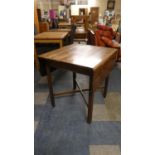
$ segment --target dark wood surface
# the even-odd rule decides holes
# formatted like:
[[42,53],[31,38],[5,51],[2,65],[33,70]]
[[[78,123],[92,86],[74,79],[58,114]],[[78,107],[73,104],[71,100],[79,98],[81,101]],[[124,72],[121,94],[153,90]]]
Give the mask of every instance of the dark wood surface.
[[76,73],[79,73],[84,74],[89,76],[89,89],[88,106],[88,110],[87,123],[91,123],[92,119],[93,107],[93,103],[94,93],[98,87],[99,86],[100,86],[103,80],[106,79],[105,84],[106,89],[105,90],[103,94],[105,97],[107,92],[108,76],[115,64],[116,60],[117,53],[117,49],[112,48],[100,47],[88,45],[71,44],[73,45],[66,46],[56,50],[40,55],[39,58],[44,60],[46,63],[46,67],[48,74],[48,78],[49,90],[51,99],[51,103],[54,107],[55,106],[54,95],[53,91],[51,74],[49,71],[50,66],[51,66],[68,70],[73,71],[73,90],[76,91]]
[[50,73],[50,68],[47,64],[46,67],[46,71],[48,76],[47,77],[49,89],[50,97],[52,106],[55,107],[55,101],[53,95],[54,97],[53,87],[52,80],[51,71]]
[[69,22],[60,22],[59,21],[58,26],[71,26],[71,23]]
[[64,29],[66,28],[60,28],[56,29],[52,29],[47,32],[71,32],[71,29],[70,28],[66,29],[68,28]]
[[84,26],[85,30],[87,30],[88,26],[88,17],[90,16],[84,15],[72,15],[71,18],[72,23],[73,23],[77,26]]
[[41,55],[38,57],[49,61],[54,67],[67,69],[73,71],[84,74],[89,75],[96,71],[100,73],[102,69],[100,69],[105,63],[107,68],[108,66],[108,64],[107,64],[111,59],[115,61],[116,57],[117,50],[112,48],[100,47],[88,45],[87,45],[71,44],[73,45],[66,46],[60,49],[55,50]]
[[59,28],[70,28],[71,27],[71,23],[69,22],[59,22],[58,25]]

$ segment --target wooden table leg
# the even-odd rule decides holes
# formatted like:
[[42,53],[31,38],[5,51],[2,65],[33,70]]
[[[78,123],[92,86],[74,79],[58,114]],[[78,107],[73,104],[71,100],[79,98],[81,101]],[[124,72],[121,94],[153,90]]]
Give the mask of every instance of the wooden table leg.
[[105,79],[104,89],[103,94],[104,97],[106,97],[107,93],[108,85],[109,81],[109,77],[108,75]]
[[48,80],[49,92],[50,93],[49,96],[50,94],[51,104],[54,108],[55,107],[55,103],[53,89],[52,78],[50,70],[50,67],[47,63],[46,65],[47,79]]
[[73,72],[73,89],[76,89],[76,74],[77,73]]
[[60,43],[60,48],[64,47],[63,46],[63,40],[60,40],[59,45]]
[[40,66],[39,62],[36,48],[35,43],[34,46],[34,61],[36,69],[39,71],[40,67]]
[[93,79],[91,76],[89,79],[89,93],[88,106],[88,111],[87,122],[90,124],[92,121],[93,107],[94,92],[93,83]]

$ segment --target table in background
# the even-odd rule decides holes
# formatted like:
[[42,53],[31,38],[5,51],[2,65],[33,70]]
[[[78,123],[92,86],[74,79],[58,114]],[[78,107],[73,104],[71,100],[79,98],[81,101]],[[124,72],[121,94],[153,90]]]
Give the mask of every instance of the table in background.
[[71,28],[71,23],[69,22],[59,22],[58,25],[59,28]]
[[71,32],[71,29],[69,28],[67,29],[63,28],[60,28],[56,29],[52,29],[47,32]]
[[[46,32],[40,33],[36,35],[35,34],[34,41],[35,45],[37,43],[46,43],[44,44],[49,43],[58,43],[60,45],[60,49],[63,45],[63,41],[67,35],[70,33],[68,32],[60,32],[57,31],[53,32]],[[35,58],[35,63],[38,70],[39,68],[39,64],[37,52],[36,51],[36,47],[35,50],[35,56],[34,54]]]

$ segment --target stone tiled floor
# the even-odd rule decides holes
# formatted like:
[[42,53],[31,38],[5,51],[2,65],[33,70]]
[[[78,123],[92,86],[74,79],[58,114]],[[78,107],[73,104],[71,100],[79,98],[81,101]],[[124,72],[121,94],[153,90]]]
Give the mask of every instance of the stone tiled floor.
[[120,155],[120,149],[118,145],[90,145],[89,147],[90,155]]
[[36,130],[38,125],[38,121],[34,121],[34,133]]
[[[51,108],[46,77],[36,78],[35,83],[35,94],[34,113],[35,147],[34,146],[35,155],[120,155],[121,135],[120,108],[121,78],[120,73],[121,75],[120,69],[116,68],[111,72],[108,91],[107,99],[103,99],[102,93],[98,92],[95,94],[94,105],[94,115],[92,124],[90,125],[86,124],[86,119],[87,111],[80,94],[76,94],[69,96],[56,98],[56,108]],[[61,70],[54,73],[54,90],[57,91],[62,90],[68,88],[72,88],[72,73]],[[88,78],[82,75],[78,75],[78,80],[82,87],[87,87]]]
[[121,100],[120,93],[114,92],[109,92],[104,102],[106,104],[94,104],[93,117],[93,121],[121,121],[121,106],[120,102],[121,104],[120,98]]
[[44,105],[47,101],[48,95],[49,97],[49,92],[35,92],[34,95],[34,104],[37,105]]

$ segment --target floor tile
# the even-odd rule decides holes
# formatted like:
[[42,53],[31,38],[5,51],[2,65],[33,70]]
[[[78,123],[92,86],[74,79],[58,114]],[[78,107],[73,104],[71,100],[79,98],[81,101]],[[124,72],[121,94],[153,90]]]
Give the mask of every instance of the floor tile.
[[47,84],[47,76],[44,76],[43,78],[42,76],[38,82],[38,84]]
[[90,145],[89,147],[90,155],[120,155],[121,153],[120,154],[120,149],[118,145]]
[[117,121],[118,122],[114,121],[115,122],[111,121],[95,121],[94,123],[93,121],[89,127],[89,133],[88,131],[89,144],[92,145],[119,145],[120,147],[121,141],[121,122]]
[[34,104],[37,105],[44,105],[46,102],[49,95],[49,92],[35,92],[34,95]]
[[38,125],[38,121],[34,121],[34,133],[36,130]]
[[116,65],[117,68],[121,70],[121,63],[119,61]]
[[121,121],[121,98],[120,93],[116,92],[112,92],[108,93],[106,98],[104,102],[106,104],[94,104],[93,115],[93,121]]

